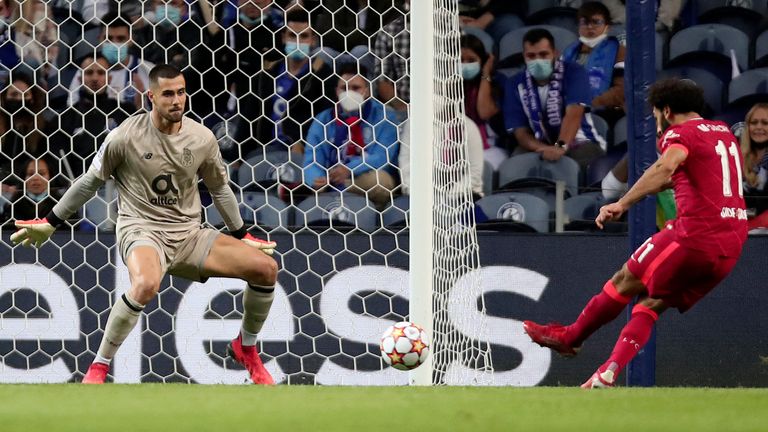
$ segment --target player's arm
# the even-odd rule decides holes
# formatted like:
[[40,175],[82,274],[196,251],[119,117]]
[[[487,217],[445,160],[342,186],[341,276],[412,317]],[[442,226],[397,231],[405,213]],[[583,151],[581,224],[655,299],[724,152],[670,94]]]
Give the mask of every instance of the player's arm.
[[672,175],[679,166],[684,162],[688,155],[687,151],[684,147],[677,145],[669,147],[655,163],[648,169],[643,174],[626,194],[617,202],[601,207],[600,212],[596,219],[596,223],[598,227],[603,228],[603,222],[617,219],[633,205],[648,195],[657,193],[669,187]]
[[11,241],[15,244],[21,244],[25,246],[31,246],[40,247],[66,219],[73,214],[95,195],[99,189],[105,182],[96,176],[94,172],[88,171],[77,180],[66,192],[44,219],[22,220],[16,221],[15,226],[20,229],[11,236]]

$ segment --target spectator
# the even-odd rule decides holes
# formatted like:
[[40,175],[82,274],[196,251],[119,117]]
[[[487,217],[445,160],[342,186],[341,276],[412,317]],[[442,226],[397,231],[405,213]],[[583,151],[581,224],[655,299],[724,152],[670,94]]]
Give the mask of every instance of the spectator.
[[[470,168],[470,186],[473,197],[473,201],[477,201],[484,196],[483,187],[483,171],[484,167],[483,158],[483,143],[481,134],[479,129],[469,116],[464,115],[465,132],[467,141],[467,158]],[[405,195],[410,195],[410,146],[411,142],[410,133],[410,121],[407,120],[401,124],[399,129],[400,145],[398,156],[398,166],[401,179],[401,192]],[[443,161],[448,167],[454,162],[448,159],[450,155],[446,154]],[[457,182],[457,188],[465,185],[465,182]]]
[[408,11],[410,6],[410,0],[405,0],[403,6],[403,14],[381,29],[376,36],[373,52],[375,57],[377,58],[375,76],[378,80],[377,89],[379,99],[396,111],[399,119],[404,119],[407,114],[407,104],[410,98],[410,81],[408,69],[408,60],[410,56],[410,23]]
[[2,195],[7,198],[15,193],[21,185],[20,181],[12,175],[19,170],[18,164],[21,157],[26,156],[38,157],[47,151],[46,143],[41,132],[44,128],[46,123],[42,114],[45,102],[45,96],[41,89],[35,85],[31,77],[23,74],[14,74],[12,81],[0,94],[0,181],[2,185]]
[[27,220],[45,217],[52,209],[62,194],[61,188],[52,187],[51,179],[55,176],[53,159],[48,158],[28,159],[23,165],[24,169],[21,175],[24,179],[24,188],[17,190],[11,200],[11,204],[6,206],[0,218],[2,221]]
[[19,3],[15,0],[0,0],[0,85],[4,85],[8,82],[10,71],[16,67],[20,62],[20,57],[18,51],[18,45],[15,41],[17,32],[14,26],[20,15]]
[[472,35],[463,35],[460,39],[465,113],[476,125],[481,138],[484,158],[497,169],[501,162],[508,157],[503,140],[506,135],[504,128],[504,122],[498,103],[501,97],[501,78],[494,73],[494,55],[486,53],[483,43],[476,37]]
[[558,161],[564,154],[573,157],[583,169],[592,160],[604,153],[607,141],[595,130],[588,108],[590,102],[588,81],[586,71],[578,64],[555,58],[554,38],[549,31],[539,28],[528,31],[523,38],[523,54],[527,67],[507,82],[505,90],[505,103],[503,109],[507,131],[514,134],[518,144],[517,152],[533,151],[540,153],[543,160]]
[[745,118],[746,127],[741,134],[740,141],[743,158],[744,191],[747,202],[747,207],[755,209],[757,215],[749,221],[749,229],[768,227],[768,190],[766,186],[768,182],[768,103],[758,103],[751,108]]
[[307,138],[307,147],[304,154],[304,185],[319,191],[327,189],[344,190],[348,189],[355,193],[364,194],[381,210],[390,201],[392,192],[396,186],[396,164],[398,153],[397,129],[393,116],[387,112],[381,102],[371,97],[370,84],[364,77],[365,70],[358,71],[354,64],[346,64],[341,67],[336,91],[338,102],[336,106],[320,113],[310,127]]
[[[657,0],[658,5],[657,10],[656,31],[668,31],[672,32],[679,20],[680,15],[687,0]],[[601,0],[609,10],[614,22],[622,25],[626,20],[626,0]]]
[[343,52],[367,52],[374,36],[381,28],[403,14],[403,0],[350,0],[324,0],[321,12],[318,16],[318,30],[322,35],[322,47],[325,49],[329,48],[334,57]]
[[79,96],[77,102],[68,108],[61,114],[59,124],[53,125],[50,142],[51,151],[65,162],[65,173],[73,180],[81,175],[87,168],[107,133],[117,126],[136,110],[135,106],[125,101],[119,102],[108,93],[108,74],[109,62],[102,56],[98,56],[95,60],[91,57],[84,58],[79,64],[82,71],[81,86],[78,90]]
[[483,30],[493,37],[497,45],[502,37],[511,30],[518,27],[522,22],[519,17],[527,15],[527,2],[520,1],[498,0],[459,0],[459,18],[462,27],[475,27]]
[[55,75],[57,70],[55,66],[59,48],[57,41],[58,35],[56,24],[51,18],[53,15],[50,7],[45,3],[39,0],[27,0],[22,3],[21,19],[14,24],[15,38],[21,58],[30,71],[35,70],[38,77],[46,79]]
[[[100,35],[100,54],[110,63],[109,76],[109,91],[113,92],[121,102],[130,103],[137,107],[142,108],[142,97],[148,86],[149,81],[148,74],[153,64],[141,60],[131,53],[134,44],[131,34],[131,24],[128,17],[111,12],[101,18],[105,24]],[[69,87],[69,96],[68,105],[74,105],[78,100],[80,95],[79,90],[82,84],[80,74],[76,74]]]
[[601,2],[586,2],[578,10],[577,14],[579,34],[579,39],[564,50],[563,57],[566,61],[575,62],[583,66],[587,71],[591,93],[591,104],[593,109],[606,110],[607,118],[618,120],[624,113],[624,106],[625,102],[623,76],[626,48],[620,44],[617,38],[607,35],[612,20],[608,10]]
[[309,25],[309,14],[302,9],[294,9],[286,15],[286,27],[282,34],[284,57],[258,76],[255,98],[250,92],[244,94],[243,89],[236,88],[236,96],[246,98],[239,101],[239,112],[242,119],[238,127],[235,141],[242,143],[243,155],[266,146],[271,149],[282,150],[291,148],[300,154],[302,142],[314,115],[331,106],[332,102],[323,95],[332,93],[334,83],[329,78],[332,70],[322,59],[311,54],[318,44],[318,36]]

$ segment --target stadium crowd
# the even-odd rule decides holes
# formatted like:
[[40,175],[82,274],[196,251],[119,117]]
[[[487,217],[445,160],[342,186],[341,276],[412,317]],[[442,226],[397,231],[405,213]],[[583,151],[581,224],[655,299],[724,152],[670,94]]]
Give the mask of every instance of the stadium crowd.
[[[169,63],[184,71],[190,100],[187,114],[214,130],[235,187],[245,192],[262,192],[291,206],[316,192],[350,192],[365,196],[373,209],[384,211],[397,196],[408,193],[408,126],[410,34],[409,0],[80,0],[74,1],[0,0],[0,222],[45,215],[60,191],[85,171],[107,133],[135,113],[147,110],[148,72],[155,63]],[[520,169],[518,156],[535,152],[554,167],[561,158],[577,161],[578,184],[571,197],[586,203],[571,214],[571,219],[589,219],[601,203],[617,198],[626,186],[626,126],[623,71],[626,56],[623,0],[520,2],[499,0],[460,0],[462,74],[473,192],[479,221],[506,218],[481,202],[493,193],[507,193],[525,183],[525,173],[506,171]],[[768,164],[765,149],[768,112],[758,85],[767,82],[768,37],[761,37],[765,3],[747,1],[725,2],[722,9],[711,11],[695,0],[659,0],[656,30],[658,73],[693,78],[711,94],[704,114],[727,122],[741,133],[746,190],[755,213],[752,229],[768,226],[764,196]],[[740,31],[749,41],[743,54],[727,45],[707,43],[718,35],[710,26],[733,26],[730,16],[739,16]],[[693,46],[679,48],[677,36],[697,29],[705,32],[685,34]],[[524,190],[547,201],[550,193]],[[760,80],[738,78],[763,71]],[[736,93],[749,80],[754,89]]]

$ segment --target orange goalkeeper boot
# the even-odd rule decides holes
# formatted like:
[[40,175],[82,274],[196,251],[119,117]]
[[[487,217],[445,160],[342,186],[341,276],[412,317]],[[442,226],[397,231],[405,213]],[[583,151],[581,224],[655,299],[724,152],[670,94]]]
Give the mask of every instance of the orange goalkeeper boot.
[[82,381],[83,384],[102,384],[105,382],[109,369],[109,365],[102,363],[94,362],[89,368]]

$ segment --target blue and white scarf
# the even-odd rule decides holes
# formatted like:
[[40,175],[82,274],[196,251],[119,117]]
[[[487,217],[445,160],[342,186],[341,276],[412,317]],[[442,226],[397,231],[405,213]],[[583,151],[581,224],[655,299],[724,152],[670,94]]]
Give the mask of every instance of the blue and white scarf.
[[542,105],[539,98],[538,87],[529,71],[525,70],[524,90],[522,97],[522,103],[528,114],[530,126],[534,133],[536,139],[553,144],[558,137],[564,111],[562,94],[564,75],[564,62],[560,59],[556,59],[554,63],[554,70],[549,85],[546,102],[543,106],[544,110],[541,109]]

